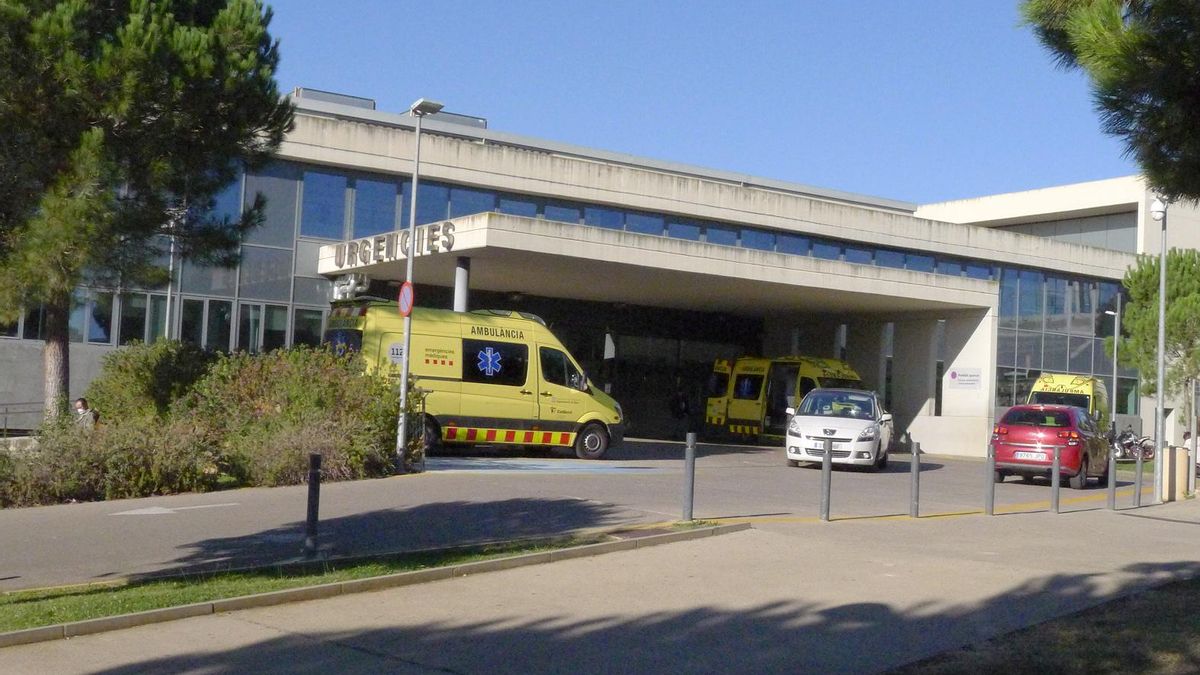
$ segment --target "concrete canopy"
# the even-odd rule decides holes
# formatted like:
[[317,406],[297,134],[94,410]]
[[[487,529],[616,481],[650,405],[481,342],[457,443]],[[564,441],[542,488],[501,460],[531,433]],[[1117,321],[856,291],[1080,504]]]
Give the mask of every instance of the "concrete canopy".
[[[856,264],[624,232],[488,212],[440,223],[439,234],[449,225],[453,234],[452,250],[419,254],[414,261],[414,282],[453,287],[457,257],[472,258],[470,289],[760,316],[783,312],[888,315],[973,308],[986,310],[995,307],[997,291],[995,282]],[[399,231],[387,246],[365,239],[359,243],[373,252],[347,260],[343,243],[320,248],[318,271],[331,279],[347,273],[363,273],[373,279],[402,281],[406,273]]]

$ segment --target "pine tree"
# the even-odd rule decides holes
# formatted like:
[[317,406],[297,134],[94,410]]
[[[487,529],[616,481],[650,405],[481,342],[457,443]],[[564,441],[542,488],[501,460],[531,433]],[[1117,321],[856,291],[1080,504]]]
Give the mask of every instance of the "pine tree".
[[56,415],[64,406],[69,379],[68,322],[72,293],[84,282],[151,288],[166,282],[166,271],[154,261],[164,255],[168,233],[174,236],[182,256],[207,264],[234,265],[242,233],[261,222],[261,199],[235,223],[210,217],[216,194],[246,167],[265,163],[291,127],[293,107],[279,96],[274,78],[279,47],[267,31],[272,12],[255,0],[0,0],[0,280],[0,323],[13,321],[23,309],[42,304],[45,312],[45,397],[48,415]]
[[[1200,378],[1200,251],[1173,249],[1167,255],[1168,284],[1165,323],[1165,348],[1166,378],[1165,393],[1176,394],[1185,391],[1189,381]],[[1127,271],[1123,283],[1129,294],[1129,301],[1122,309],[1122,340],[1118,357],[1120,363],[1136,367],[1141,374],[1143,395],[1151,395],[1157,391],[1157,348],[1159,297],[1159,261],[1157,256],[1141,256],[1137,265]]]

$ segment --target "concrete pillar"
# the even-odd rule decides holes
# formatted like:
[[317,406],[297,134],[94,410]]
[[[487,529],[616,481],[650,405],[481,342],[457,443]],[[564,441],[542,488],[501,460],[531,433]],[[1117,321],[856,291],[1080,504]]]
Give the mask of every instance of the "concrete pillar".
[[[903,420],[914,441],[920,441],[924,450],[932,453],[981,457],[985,456],[994,420],[996,396],[996,326],[995,309],[948,312],[944,316],[944,341],[941,414],[935,418],[932,391],[927,402],[914,418]],[[893,384],[897,389],[894,399],[899,408],[908,396],[919,395],[913,386],[907,393],[900,391],[910,376],[924,377],[923,366],[914,373],[907,363],[928,352],[920,346],[917,334],[925,332],[922,327],[897,323],[897,344],[893,365]],[[935,373],[937,354],[932,344],[928,361]],[[936,321],[930,321],[929,335],[936,336]]]
[[453,307],[455,312],[464,312],[468,311],[469,277],[470,273],[470,257],[461,256],[456,259],[454,294],[454,303]]
[[913,318],[895,320],[894,325],[892,372],[894,428],[899,437],[908,431],[914,434],[912,440],[922,442],[927,451],[932,451],[925,438],[919,438],[912,427],[919,416],[932,415],[934,407],[936,369],[936,353],[937,317]]
[[886,325],[885,321],[861,320],[853,320],[848,323],[847,334],[847,361],[859,375],[867,387],[883,396],[886,377],[886,364],[883,353]]

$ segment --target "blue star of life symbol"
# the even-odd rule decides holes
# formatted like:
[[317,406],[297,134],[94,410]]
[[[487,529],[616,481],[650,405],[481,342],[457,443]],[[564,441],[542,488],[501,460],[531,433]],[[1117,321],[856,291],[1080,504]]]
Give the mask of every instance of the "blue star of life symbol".
[[477,366],[479,370],[489,377],[490,377],[501,371],[501,354],[495,351],[490,346],[479,352]]

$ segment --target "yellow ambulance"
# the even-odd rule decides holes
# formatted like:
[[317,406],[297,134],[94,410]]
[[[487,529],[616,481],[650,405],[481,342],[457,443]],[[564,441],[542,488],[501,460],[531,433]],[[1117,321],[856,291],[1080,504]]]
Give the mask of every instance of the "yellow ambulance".
[[860,376],[845,362],[834,359],[804,356],[787,356],[778,358],[741,357],[732,363],[719,358],[714,364],[706,407],[706,420],[711,430],[718,430],[755,441],[763,439],[781,440],[785,437],[788,420],[786,408],[795,408],[808,392],[818,387],[859,389],[863,387]]
[[1110,408],[1105,384],[1099,379],[1092,376],[1055,373],[1042,373],[1034,383],[1027,398],[1026,404],[1046,404],[1067,405],[1082,408],[1096,421],[1099,429],[1107,433],[1110,422]]
[[[625,426],[620,404],[590,383],[574,358],[539,317],[525,313],[485,310],[466,312],[417,308],[413,310],[410,369],[419,387],[426,391],[424,422],[426,438],[457,444],[499,444],[573,447],[579,458],[599,459],[611,444],[620,444]],[[371,370],[383,369],[398,378],[404,345],[403,320],[394,301],[362,299],[334,302],[324,340],[335,348],[360,351]]]

